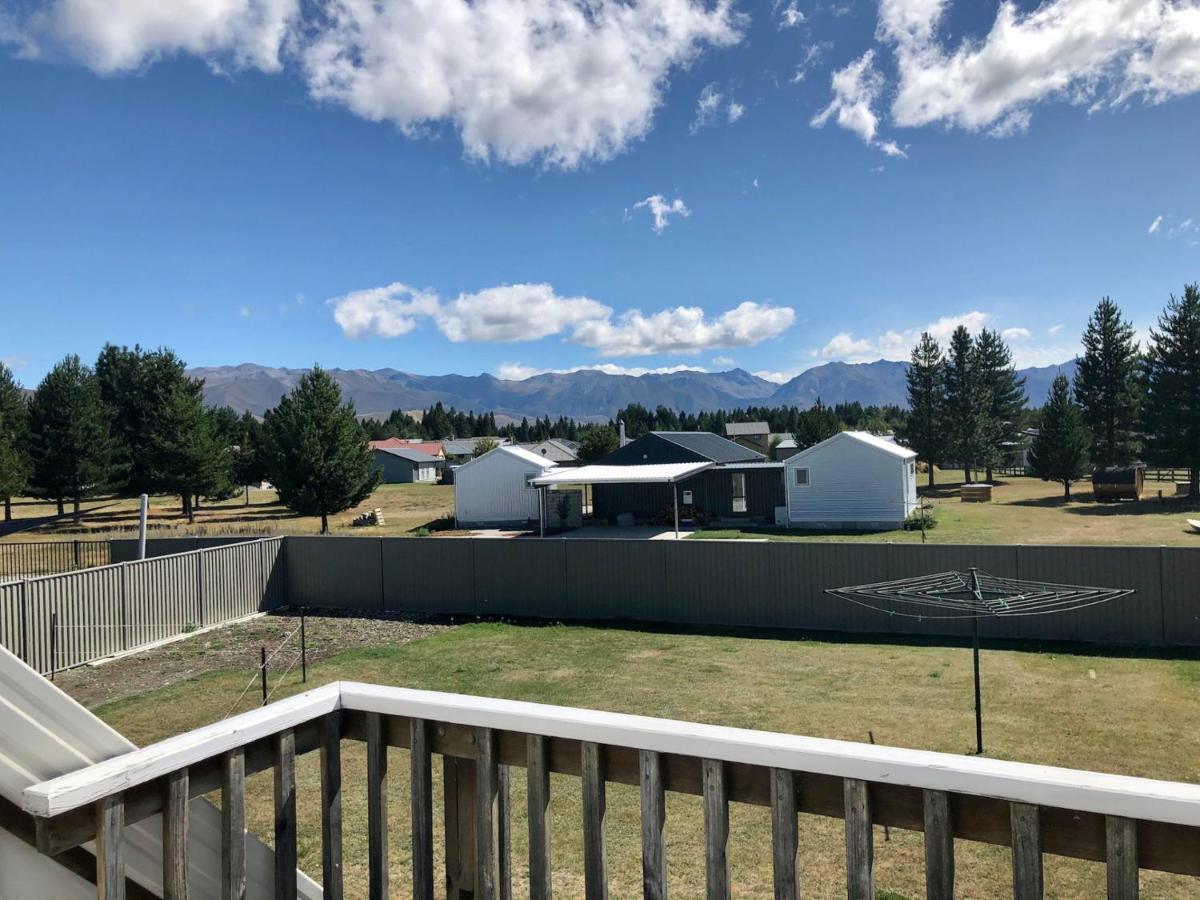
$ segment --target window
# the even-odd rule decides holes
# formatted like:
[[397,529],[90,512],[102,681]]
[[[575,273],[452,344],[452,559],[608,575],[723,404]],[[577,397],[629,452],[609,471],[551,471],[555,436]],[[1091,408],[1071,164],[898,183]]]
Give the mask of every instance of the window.
[[795,474],[795,486],[809,486],[809,470],[806,468],[797,468],[794,470]]
[[682,493],[682,503],[685,505],[693,505],[693,492],[690,490],[684,490]]
[[735,513],[743,513],[747,512],[747,507],[745,481],[745,477],[744,473],[732,473],[732,511]]

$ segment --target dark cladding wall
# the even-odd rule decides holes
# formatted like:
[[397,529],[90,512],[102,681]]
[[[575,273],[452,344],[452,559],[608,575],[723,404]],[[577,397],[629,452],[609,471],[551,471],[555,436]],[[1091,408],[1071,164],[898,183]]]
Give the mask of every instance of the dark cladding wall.
[[982,635],[993,638],[1078,641],[1095,644],[1200,647],[1200,554],[1188,549],[1137,547],[937,546],[849,543],[682,541],[535,540],[290,537],[285,555],[289,601],[293,607],[519,616],[572,620],[624,620],[712,626],[772,627],[880,634],[969,635],[970,621],[921,621],[889,616],[827,596],[824,589],[975,566],[996,575],[1054,582],[1137,589],[1133,596],[1070,613],[982,621]]
[[[744,519],[770,523],[774,521],[775,508],[786,503],[782,468],[735,467],[731,466],[708,470],[679,484],[680,504],[684,504],[683,491],[693,491],[693,505],[720,519]],[[594,516],[605,520],[613,519],[621,513],[632,512],[638,519],[648,519],[672,508],[672,486],[668,484],[599,484],[592,487]],[[745,475],[747,512],[734,514],[732,507],[732,475],[736,472]]]

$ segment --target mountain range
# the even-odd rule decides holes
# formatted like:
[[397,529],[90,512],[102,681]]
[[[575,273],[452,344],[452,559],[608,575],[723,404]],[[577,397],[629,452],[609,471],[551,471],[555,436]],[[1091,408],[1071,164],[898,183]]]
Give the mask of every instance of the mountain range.
[[[381,418],[398,409],[412,411],[424,409],[439,401],[460,410],[493,411],[502,420],[564,415],[579,420],[607,420],[630,402],[691,412],[752,406],[795,405],[806,409],[819,399],[826,404],[858,401],[865,405],[906,405],[905,362],[881,360],[869,363],[827,363],[802,372],[784,384],[768,381],[741,369],[719,372],[682,371],[666,374],[616,375],[594,370],[541,374],[520,380],[505,380],[489,375],[418,375],[395,370],[328,369],[361,416]],[[191,376],[204,379],[206,402],[260,415],[294,387],[306,370],[271,367],[250,363],[235,366],[205,367],[189,370]],[[1060,365],[1020,370],[1032,405],[1040,405],[1057,373],[1073,376],[1076,363],[1069,361]]]

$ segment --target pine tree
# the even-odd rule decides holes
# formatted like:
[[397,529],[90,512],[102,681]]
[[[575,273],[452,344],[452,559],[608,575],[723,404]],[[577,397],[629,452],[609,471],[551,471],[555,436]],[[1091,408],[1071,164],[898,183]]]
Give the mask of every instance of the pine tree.
[[617,431],[609,425],[599,425],[587,427],[579,433],[579,459],[586,463],[593,463],[612,453],[617,449],[618,437]]
[[1151,338],[1144,364],[1144,399],[1143,418],[1148,439],[1147,448],[1154,461],[1167,466],[1186,466],[1189,470],[1189,498],[1200,498],[1200,285],[1193,283],[1185,287],[1182,299],[1171,295],[1166,310],[1159,316],[1157,329],[1151,329]]
[[1122,317],[1119,307],[1105,296],[1089,318],[1082,340],[1085,353],[1078,359],[1074,383],[1075,398],[1092,436],[1092,461],[1100,466],[1107,467],[1127,464],[1136,458],[1142,448],[1137,429],[1140,411],[1139,350],[1132,325]]
[[946,391],[947,403],[946,434],[948,441],[947,452],[961,464],[966,482],[971,483],[977,464],[987,461],[988,449],[989,395],[981,383],[974,341],[965,326],[959,325],[952,334],[946,369]]
[[232,477],[235,485],[244,487],[245,505],[249,506],[249,485],[261,483],[266,477],[266,465],[262,424],[247,410],[239,420],[237,436],[230,448],[232,459]]
[[227,445],[215,431],[213,421],[203,404],[203,382],[183,377],[175,381],[155,414],[156,426],[146,449],[149,465],[145,472],[158,490],[178,495],[181,500],[181,511],[190,523],[194,521],[195,500],[200,497],[220,499],[232,495],[231,462]]
[[284,505],[302,515],[320,515],[322,533],[328,533],[328,516],[357,505],[368,498],[380,481],[380,474],[359,428],[353,404],[343,404],[340,388],[319,366],[304,375],[295,389],[273,410],[267,412],[264,425],[268,477],[274,485]]
[[0,496],[4,503],[4,518],[6,522],[12,520],[12,498],[21,495],[26,488],[30,470],[30,461],[28,451],[28,413],[26,401],[20,386],[7,366],[0,361]]
[[928,466],[928,483],[931,488],[935,483],[934,466],[941,462],[946,443],[946,361],[936,340],[927,333],[922,333],[919,343],[912,350],[910,365],[906,374],[908,392],[909,414],[902,436],[905,442]]
[[993,467],[1003,460],[1002,446],[1006,443],[1010,445],[1016,442],[1020,417],[1026,402],[1024,379],[1018,376],[1008,347],[999,333],[986,328],[981,330],[975,346],[976,367],[981,389],[988,397],[981,445],[984,455],[979,461],[985,466],[985,481],[993,482]]
[[1066,376],[1060,374],[1054,380],[1042,413],[1039,431],[1030,448],[1029,457],[1034,473],[1043,480],[1060,482],[1064,488],[1064,501],[1070,501],[1070,485],[1086,475],[1089,469],[1088,449],[1091,439],[1079,408],[1072,402],[1070,385]]
[[73,501],[76,522],[80,518],[79,500],[107,491],[122,474],[114,464],[115,445],[109,431],[109,413],[101,398],[98,382],[92,370],[82,364],[78,356],[72,355],[57,364],[39,385],[29,405],[30,449],[33,462],[32,485],[36,496],[58,501],[61,515],[64,499]]

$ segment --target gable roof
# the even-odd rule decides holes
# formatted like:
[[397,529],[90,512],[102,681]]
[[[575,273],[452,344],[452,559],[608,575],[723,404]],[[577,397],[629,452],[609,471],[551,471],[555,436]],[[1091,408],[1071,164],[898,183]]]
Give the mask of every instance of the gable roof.
[[440,462],[438,458],[417,450],[407,448],[393,447],[377,447],[375,452],[381,452],[404,459],[417,464],[436,464]]
[[694,453],[719,464],[723,463],[757,461],[762,460],[763,455],[718,435],[708,432],[676,432],[656,431],[651,434],[682,447]]
[[475,457],[462,464],[459,469],[466,468],[497,454],[502,454],[543,469],[557,468],[557,463],[523,448],[513,445],[505,445],[494,448],[481,456]]
[[369,445],[372,449],[381,450],[395,449],[406,450],[413,450],[437,457],[442,454],[442,441],[424,441],[410,440],[394,437],[384,439],[369,441]]
[[511,443],[510,439],[493,436],[482,436],[469,438],[447,439],[442,442],[443,452],[448,456],[457,456],[472,455],[476,444],[479,440],[488,439],[494,441],[500,446],[506,446]]
[[904,460],[913,459],[917,456],[915,452],[894,442],[863,431],[842,431],[788,458],[785,463],[789,466],[804,459],[817,450],[835,441],[853,440],[872,449]]
[[765,434],[770,434],[770,429],[768,423],[759,421],[761,422],[734,422],[726,423],[725,428],[725,434],[729,436],[747,436]]

